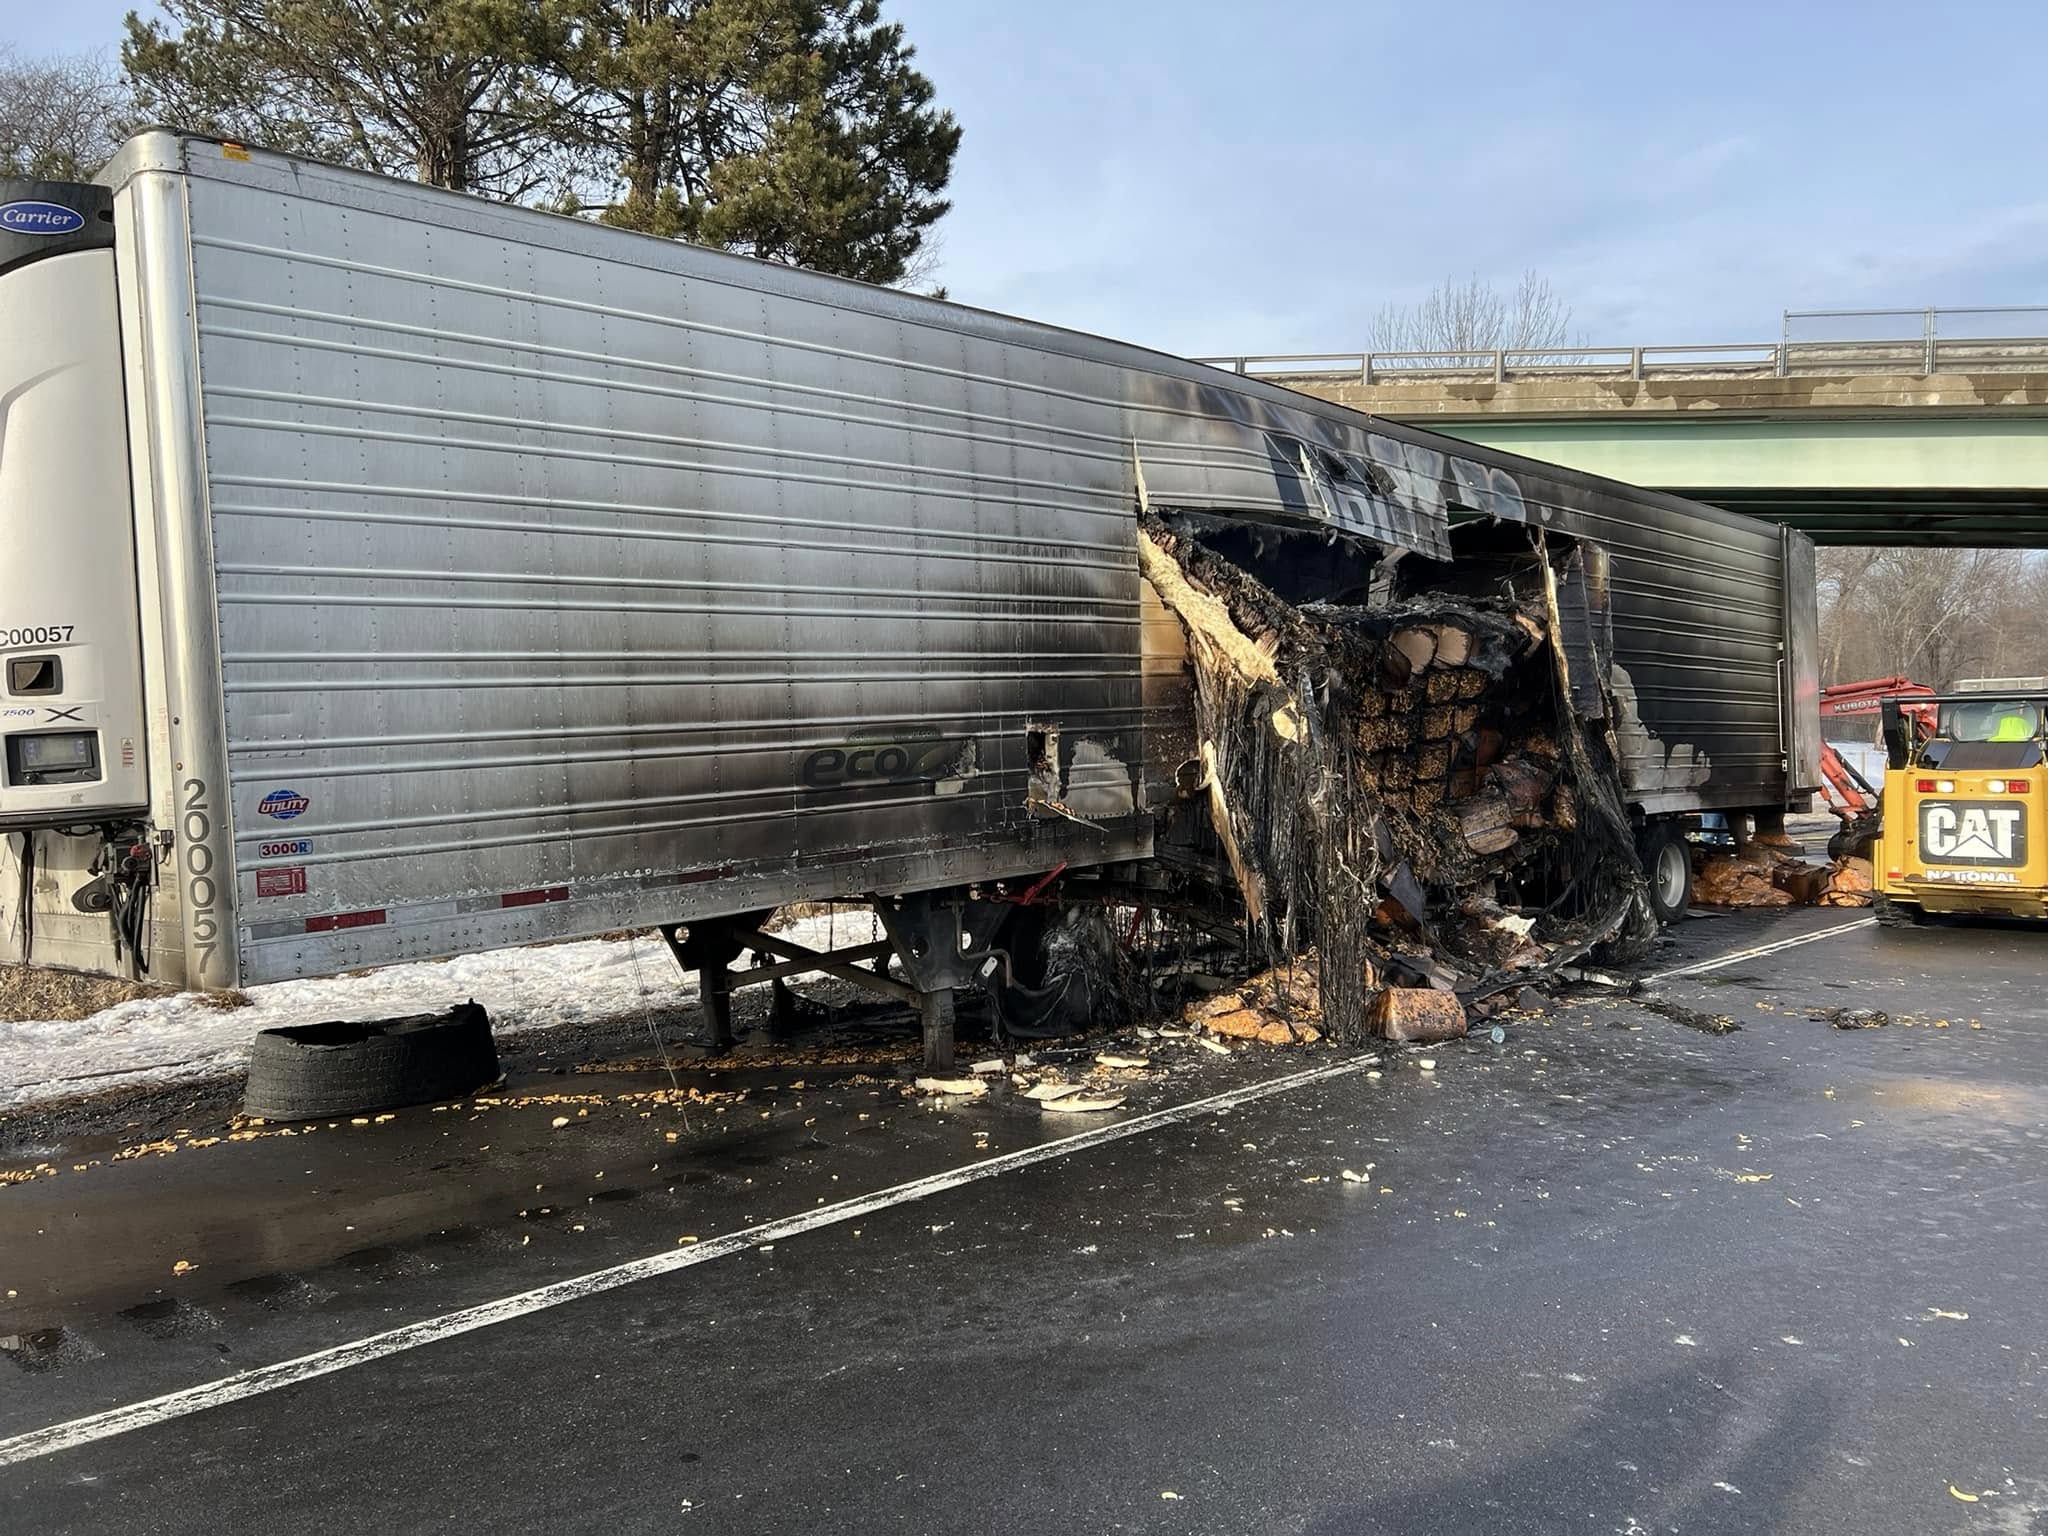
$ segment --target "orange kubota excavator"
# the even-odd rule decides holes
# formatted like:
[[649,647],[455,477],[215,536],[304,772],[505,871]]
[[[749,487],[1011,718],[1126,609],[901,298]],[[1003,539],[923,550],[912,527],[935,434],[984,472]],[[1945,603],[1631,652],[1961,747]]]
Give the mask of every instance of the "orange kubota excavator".
[[1822,690],[1818,702],[1824,737],[1821,758],[1823,801],[1842,824],[1827,844],[1830,857],[1868,856],[1881,831],[1881,793],[1825,739],[1827,723],[1835,719],[1878,716],[1884,699],[1901,700],[1901,713],[1916,724],[1924,735],[1933,729],[1936,706],[1915,701],[1932,699],[1935,690],[1904,677],[1892,677],[1837,685]]

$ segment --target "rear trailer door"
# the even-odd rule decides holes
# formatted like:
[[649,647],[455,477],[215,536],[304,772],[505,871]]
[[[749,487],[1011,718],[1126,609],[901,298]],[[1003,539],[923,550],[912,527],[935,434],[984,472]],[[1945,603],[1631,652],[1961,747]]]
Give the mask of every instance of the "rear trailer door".
[[1783,531],[1784,658],[1781,670],[1781,694],[1787,750],[1788,798],[1811,793],[1819,788],[1822,739],[1819,711],[1818,655],[1818,611],[1815,547],[1810,537],[1789,528]]
[[102,188],[77,183],[0,182],[0,829],[34,830],[102,825],[141,812],[147,803],[134,529],[128,463],[110,195]]

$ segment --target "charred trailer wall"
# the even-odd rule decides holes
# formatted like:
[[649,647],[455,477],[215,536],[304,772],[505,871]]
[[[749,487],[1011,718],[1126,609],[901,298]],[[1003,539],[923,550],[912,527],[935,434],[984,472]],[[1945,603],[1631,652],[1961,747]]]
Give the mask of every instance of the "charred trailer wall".
[[1815,654],[1796,632],[1797,609],[1813,602],[1811,546],[1804,536],[1711,507],[1618,486],[1572,486],[1560,482],[1549,526],[1607,551],[1614,652],[1610,681],[1623,717],[1617,724],[1623,779],[1633,802],[1649,814],[1696,809],[1785,807],[1813,791],[1818,779],[1817,756],[1802,764],[1793,753],[1802,687],[1809,702],[1817,695]]
[[1609,684],[1621,717],[1615,724],[1623,781],[1633,810],[1651,816],[1701,810],[1801,807],[1819,787],[1818,668],[1812,542],[1803,535],[1710,505],[1381,422],[1375,439],[1401,443],[1408,455],[1444,459],[1447,504],[1457,565],[1499,538],[1498,524],[1521,522],[1605,551],[1607,619],[1614,643]]

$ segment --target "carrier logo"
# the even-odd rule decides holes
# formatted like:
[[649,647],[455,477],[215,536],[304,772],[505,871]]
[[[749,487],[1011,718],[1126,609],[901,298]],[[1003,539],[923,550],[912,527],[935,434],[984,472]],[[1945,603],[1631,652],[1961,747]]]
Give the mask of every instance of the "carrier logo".
[[267,794],[257,807],[259,813],[281,821],[294,819],[310,808],[310,799],[292,790],[280,789]]
[[1955,864],[1991,864],[2014,865],[2024,863],[2027,856],[2024,808],[2012,805],[1989,802],[1954,801],[1921,803],[1919,837],[1921,853],[1927,860]]
[[82,213],[59,204],[32,200],[22,200],[0,205],[0,232],[46,236],[59,236],[75,233],[85,227],[86,219]]

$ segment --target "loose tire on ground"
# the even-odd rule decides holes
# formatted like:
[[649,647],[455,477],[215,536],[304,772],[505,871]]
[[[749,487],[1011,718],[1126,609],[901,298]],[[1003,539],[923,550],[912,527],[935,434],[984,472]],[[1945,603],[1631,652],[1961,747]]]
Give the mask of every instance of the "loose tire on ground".
[[1638,845],[1647,881],[1651,910],[1661,924],[1673,924],[1685,915],[1691,900],[1693,870],[1690,846],[1677,823],[1664,822],[1650,824],[1640,835]]
[[496,1080],[500,1073],[487,1010],[471,1001],[445,1013],[369,1022],[330,1022],[260,1031],[252,1047],[243,1110],[248,1116],[279,1120],[302,1119],[396,1107],[458,1097]]

